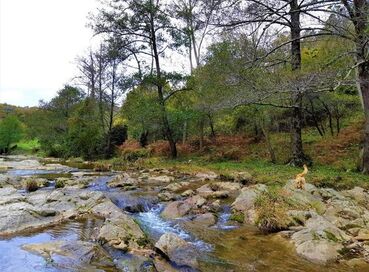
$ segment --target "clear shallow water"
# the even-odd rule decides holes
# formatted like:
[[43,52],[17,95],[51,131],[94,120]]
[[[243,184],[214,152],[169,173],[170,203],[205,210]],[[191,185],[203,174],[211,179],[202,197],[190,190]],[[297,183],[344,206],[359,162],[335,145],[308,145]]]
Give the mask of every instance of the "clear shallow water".
[[[49,263],[42,257],[22,249],[22,246],[26,244],[43,243],[60,240],[75,241],[90,241],[94,235],[94,228],[102,224],[102,220],[91,218],[87,219],[82,219],[77,221],[73,221],[40,231],[41,232],[30,233],[13,237],[1,238],[0,243],[0,272],[31,272],[38,271],[43,272],[78,271],[72,269],[58,268],[54,267],[51,263]],[[96,266],[96,269],[104,269],[106,268]]]

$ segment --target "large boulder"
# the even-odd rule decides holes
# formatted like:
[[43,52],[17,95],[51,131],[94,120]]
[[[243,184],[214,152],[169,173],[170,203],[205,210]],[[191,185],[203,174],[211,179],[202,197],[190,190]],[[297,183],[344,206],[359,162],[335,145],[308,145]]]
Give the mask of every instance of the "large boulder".
[[147,245],[148,241],[146,235],[142,231],[138,225],[133,221],[133,219],[124,214],[119,215],[121,216],[106,219],[100,231],[98,236],[98,240],[104,244],[108,244],[108,245],[120,250],[127,251],[131,249],[138,249],[142,248]]
[[192,245],[181,238],[175,234],[171,233],[166,233],[161,236],[159,240],[154,246],[163,254],[168,257],[171,261],[175,263],[179,266],[186,266],[194,268],[198,268],[198,253],[196,249]]
[[240,194],[239,195],[232,204],[232,212],[241,216],[242,216],[242,220],[238,220],[240,221],[244,221],[250,223],[254,223],[256,218],[255,203],[256,200],[259,195],[263,192],[267,190],[267,186],[263,184],[259,184],[257,185],[243,188]]
[[347,241],[351,238],[330,222],[323,217],[318,215],[315,215],[305,222],[305,227],[291,236],[292,241],[295,243],[297,253],[303,257],[313,262],[320,263],[325,263],[335,261],[340,255],[339,250],[343,249],[342,243]]
[[187,203],[183,201],[176,201],[169,203],[165,208],[161,214],[161,216],[167,219],[174,219],[182,217],[186,215],[190,212],[191,208],[190,204]]

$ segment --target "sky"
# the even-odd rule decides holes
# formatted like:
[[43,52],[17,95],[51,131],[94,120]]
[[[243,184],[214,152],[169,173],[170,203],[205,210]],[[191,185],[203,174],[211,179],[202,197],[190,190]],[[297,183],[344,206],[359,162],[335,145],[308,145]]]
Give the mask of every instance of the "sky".
[[86,26],[88,13],[96,10],[99,3],[95,0],[0,0],[0,103],[6,103],[19,106],[37,106],[40,99],[49,100],[66,84],[77,74],[75,62],[76,57],[85,53],[92,42],[92,31]]

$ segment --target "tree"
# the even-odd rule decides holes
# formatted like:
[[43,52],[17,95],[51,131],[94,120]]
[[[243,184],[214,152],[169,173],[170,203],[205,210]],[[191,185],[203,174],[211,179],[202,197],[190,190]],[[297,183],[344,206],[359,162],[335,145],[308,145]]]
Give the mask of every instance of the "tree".
[[178,80],[179,76],[171,74],[165,72],[161,64],[162,59],[175,42],[169,37],[173,27],[172,23],[168,15],[164,1],[155,0],[130,0],[126,1],[121,0],[117,1],[110,1],[105,9],[102,9],[94,19],[94,29],[96,34],[106,34],[110,40],[113,40],[119,44],[119,48],[127,51],[129,56],[138,60],[137,56],[141,57],[139,62],[144,63],[148,60],[152,60],[152,67],[146,67],[146,73],[140,82],[155,86],[157,93],[157,99],[160,109],[163,132],[170,145],[171,155],[174,159],[177,155],[176,143],[169,122],[165,103],[168,98],[178,90],[172,90],[166,96],[164,87],[167,86],[169,81],[172,81],[171,87],[175,86],[172,82]]
[[21,140],[23,131],[21,122],[20,122],[16,116],[15,116],[10,115],[1,120],[0,125],[0,154],[3,153],[8,153],[10,150],[12,144],[16,143],[20,140]]
[[[350,26],[345,30],[345,37],[347,37],[355,43],[355,53],[356,63],[355,67],[357,71],[357,86],[360,93],[365,116],[364,135],[364,142],[362,156],[362,172],[368,174],[369,172],[369,56],[368,58],[369,46],[368,44],[369,40],[369,2],[366,0],[357,0],[353,1],[341,0],[342,5],[346,10],[346,12],[341,12],[340,16],[351,21],[354,29],[354,34],[352,34]],[[338,34],[342,34],[342,32],[338,32]]]
[[[301,83],[300,74],[302,66],[301,53],[301,41],[311,38],[324,35],[331,35],[331,32],[320,25],[314,25],[315,21],[321,22],[319,17],[316,13],[326,10],[329,6],[335,2],[330,0],[324,1],[311,0],[307,1],[291,0],[287,1],[271,0],[266,1],[254,0],[248,0],[246,1],[235,1],[230,10],[225,8],[227,14],[220,17],[220,21],[229,18],[227,23],[218,23],[218,25],[234,28],[234,27],[256,25],[256,28],[251,29],[252,33],[262,36],[267,35],[270,28],[274,32],[280,32],[284,29],[288,30],[290,36],[288,40],[268,49],[266,55],[261,59],[265,60],[278,50],[288,45],[290,46],[290,53],[287,59],[283,61],[279,59],[273,60],[273,63],[288,62],[290,68],[296,79],[296,84],[290,84],[291,89],[291,114],[292,124],[291,128],[292,148],[292,158],[290,164],[300,166],[310,159],[304,153],[301,134],[302,128],[302,103],[304,92],[301,88]],[[306,81],[306,75],[303,75],[302,82]],[[268,66],[272,59],[268,58]],[[228,15],[233,13],[233,17]],[[302,88],[306,90],[311,88]]]

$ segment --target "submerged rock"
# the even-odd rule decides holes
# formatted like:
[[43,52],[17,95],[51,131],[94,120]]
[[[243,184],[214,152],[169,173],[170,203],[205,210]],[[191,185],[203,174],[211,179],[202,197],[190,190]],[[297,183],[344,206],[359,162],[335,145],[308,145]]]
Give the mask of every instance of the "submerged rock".
[[113,268],[114,264],[109,256],[102,248],[95,244],[90,242],[76,241],[54,241],[52,242],[37,244],[27,244],[22,246],[23,249],[43,257],[54,266],[64,269],[69,269],[74,271],[82,268],[91,271],[99,271],[93,268],[93,264],[97,263],[102,266]]
[[196,249],[192,245],[181,238],[175,234],[171,233],[166,233],[161,236],[159,240],[154,246],[163,254],[168,257],[171,261],[180,266],[188,266],[194,268],[198,268],[198,259],[197,261],[198,254]]

